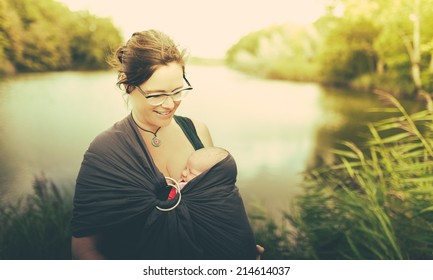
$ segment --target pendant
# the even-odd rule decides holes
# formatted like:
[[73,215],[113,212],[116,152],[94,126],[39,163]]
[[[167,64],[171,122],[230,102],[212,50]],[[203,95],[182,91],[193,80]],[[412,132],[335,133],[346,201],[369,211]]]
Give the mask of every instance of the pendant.
[[151,143],[154,147],[159,147],[161,144],[161,140],[155,136],[155,137],[152,138]]

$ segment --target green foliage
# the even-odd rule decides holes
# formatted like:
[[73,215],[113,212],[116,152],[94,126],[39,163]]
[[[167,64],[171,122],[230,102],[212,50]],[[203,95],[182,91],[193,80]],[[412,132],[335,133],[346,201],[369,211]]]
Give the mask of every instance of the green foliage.
[[3,63],[0,66],[0,74],[10,72],[14,72],[13,62],[21,58],[22,52],[22,37],[23,29],[21,21],[17,12],[9,3],[9,0],[0,0],[0,59]]
[[109,18],[98,18],[86,12],[79,12],[74,15],[74,26],[70,26],[76,31],[71,36],[70,51],[72,58],[74,68],[79,69],[102,69],[108,66],[106,62],[107,55],[111,54],[113,49],[119,45],[121,41],[121,37]]
[[[325,63],[321,63],[325,81],[352,85],[361,82],[356,80],[364,76],[364,83],[366,74],[371,77],[372,87],[380,88],[388,90],[395,88],[400,89],[392,92],[398,95],[411,96],[415,90],[411,69],[414,44],[414,15],[416,7],[415,2],[411,0],[405,0],[391,1],[387,0],[373,1],[340,0],[334,1],[330,8],[330,12],[324,19],[334,18],[331,24],[325,24],[324,42],[329,42],[323,46]],[[420,62],[421,70],[425,71],[430,63],[431,57],[427,46],[433,35],[430,27],[433,23],[432,11],[430,7],[433,5],[433,0],[421,0],[419,10],[419,20],[421,24],[420,33],[420,43],[422,54],[430,56]],[[371,40],[367,40],[369,47],[367,57],[358,56],[357,61],[351,61],[351,57],[360,50],[348,40],[337,40],[348,36],[345,34],[339,34],[341,29],[353,34],[353,38],[366,38],[361,32],[370,30]],[[332,52],[332,44],[337,44],[341,50]],[[337,7],[344,7],[343,13],[336,13]],[[367,63],[373,67],[366,71],[362,71]],[[387,82],[390,78],[394,79],[393,87]],[[423,84],[428,84],[430,80],[423,78]],[[340,63],[349,63],[343,67]],[[327,20],[320,19],[318,23],[322,22]],[[330,51],[335,55],[329,56]],[[342,57],[337,57],[339,52]]]
[[295,250],[301,246],[295,246],[294,238],[296,237],[292,235],[292,231],[286,228],[287,224],[284,219],[279,219],[278,222],[274,220],[263,206],[259,204],[253,204],[248,211],[249,215],[249,219],[256,239],[256,243],[265,248],[265,252],[261,255],[261,259],[268,260],[295,259],[295,258],[299,259],[300,253]]
[[0,67],[0,73],[12,73],[16,71],[24,72],[31,71],[45,71],[71,69],[100,69],[107,68],[106,58],[116,46],[121,44],[122,39],[120,33],[113,25],[110,19],[104,18],[98,18],[86,12],[72,12],[65,6],[53,0],[0,0],[0,59],[5,62]]
[[[416,90],[414,79],[411,75],[411,68],[414,63],[414,12],[416,7],[414,0],[369,0],[365,1],[351,0],[329,1],[328,12],[320,18],[310,27],[296,28],[289,24],[274,26],[246,35],[227,52],[226,63],[232,67],[261,77],[294,80],[315,81],[333,85],[354,86],[359,89],[379,88],[390,91],[397,96],[413,97]],[[419,14],[420,30],[420,38],[419,42],[421,57],[420,65],[422,86],[425,91],[432,92],[433,58],[433,22],[433,0],[420,0]]]
[[296,228],[301,244],[309,244],[308,248],[312,253],[308,257],[322,259],[433,259],[433,191],[431,187],[433,182],[433,121],[432,100],[428,98],[429,109],[409,115],[396,99],[387,93],[377,92],[381,97],[394,106],[380,111],[393,113],[391,117],[369,125],[371,136],[364,147],[359,148],[350,142],[341,142],[344,148],[333,152],[341,158],[334,165],[322,167],[308,173],[306,191],[297,201],[297,211],[289,215],[292,225]]
[[0,259],[7,260],[35,260],[39,259],[44,260],[71,259],[70,244],[71,237],[69,223],[72,213],[72,195],[68,193],[61,193],[59,188],[50,181],[43,177],[35,178],[33,186],[35,193],[29,196],[15,205],[7,205],[0,208],[0,223],[2,228],[0,232]]
[[[411,93],[415,91],[415,86],[413,83],[409,72],[400,73],[396,71],[391,71],[378,75],[373,73],[365,74],[354,79],[349,83],[350,87],[356,90],[360,90],[370,92],[376,88],[380,87],[383,91],[392,92],[394,96],[399,97],[409,97],[408,93]],[[402,74],[405,73],[405,75]]]
[[376,55],[373,48],[373,43],[378,34],[378,29],[370,22],[364,19],[339,19],[337,25],[327,31],[327,35],[324,39],[319,57],[321,68],[321,74],[325,82],[333,84],[343,84],[359,76],[369,73],[374,73],[376,69]]
[[266,29],[251,33],[240,39],[238,43],[231,47],[226,54],[226,63],[230,66],[239,70],[266,78],[277,79],[286,79],[306,81],[313,80],[316,75],[317,67],[314,61],[314,54],[316,46],[316,34],[314,30],[307,28],[303,28],[288,24],[272,26]]

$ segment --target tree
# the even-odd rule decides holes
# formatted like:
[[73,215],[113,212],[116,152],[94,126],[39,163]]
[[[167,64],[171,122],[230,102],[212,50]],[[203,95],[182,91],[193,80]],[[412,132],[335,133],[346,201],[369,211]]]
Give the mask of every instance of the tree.
[[423,90],[423,85],[426,81],[422,79],[424,69],[428,69],[428,63],[422,59],[426,54],[431,55],[429,50],[425,54],[426,43],[430,42],[432,37],[433,14],[431,8],[433,4],[433,0],[368,0],[364,1],[348,0],[336,1],[345,6],[345,11],[343,17],[359,17],[368,18],[375,23],[380,31],[374,43],[374,48],[378,58],[378,65],[377,69],[379,75],[386,75],[386,71],[399,82],[409,79],[413,85],[413,90],[415,95],[419,95]]
[[2,61],[0,68],[0,73],[12,73],[16,71],[13,62],[17,60],[21,59],[23,50],[22,43],[23,33],[23,29],[21,21],[19,16],[14,8],[10,4],[10,0],[0,0],[0,61]]
[[71,36],[70,50],[72,57],[74,69],[96,69],[107,68],[106,58],[112,51],[115,47],[119,46],[122,39],[119,32],[116,29],[109,18],[98,18],[85,11],[74,14],[75,18],[73,28],[73,32]]
[[321,71],[325,82],[335,84],[346,84],[350,81],[366,73],[372,73],[376,71],[377,56],[373,44],[379,32],[375,24],[367,18],[361,17],[336,17],[329,14],[314,24],[323,36],[323,39],[320,48],[320,59]]
[[64,5],[52,0],[0,0],[0,58],[2,62],[0,66],[0,73],[5,73],[19,71],[23,72],[30,71],[44,71],[61,70],[74,68],[85,69],[100,69],[107,68],[106,57],[114,47],[120,45],[122,41],[120,33],[114,26],[110,19],[95,17],[87,12],[73,13]]

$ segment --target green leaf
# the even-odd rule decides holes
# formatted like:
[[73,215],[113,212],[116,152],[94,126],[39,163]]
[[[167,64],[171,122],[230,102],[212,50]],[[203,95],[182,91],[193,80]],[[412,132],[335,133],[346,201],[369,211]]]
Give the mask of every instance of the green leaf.
[[421,213],[428,212],[432,211],[433,213],[433,206],[431,206],[426,208],[422,210],[421,209]]

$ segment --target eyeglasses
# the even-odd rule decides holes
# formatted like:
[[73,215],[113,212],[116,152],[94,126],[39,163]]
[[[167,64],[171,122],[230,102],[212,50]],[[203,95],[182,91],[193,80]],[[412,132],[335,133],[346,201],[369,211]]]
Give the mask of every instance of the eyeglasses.
[[171,93],[170,94],[161,92],[162,93],[147,93],[138,86],[135,86],[138,90],[147,100],[151,106],[158,106],[164,103],[167,99],[169,96],[174,102],[178,102],[182,100],[188,95],[189,91],[193,89],[188,81],[184,75],[183,79],[187,82],[187,87],[181,88],[176,90]]

